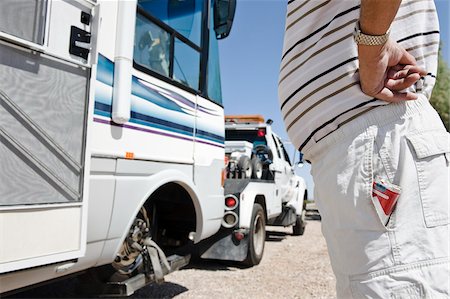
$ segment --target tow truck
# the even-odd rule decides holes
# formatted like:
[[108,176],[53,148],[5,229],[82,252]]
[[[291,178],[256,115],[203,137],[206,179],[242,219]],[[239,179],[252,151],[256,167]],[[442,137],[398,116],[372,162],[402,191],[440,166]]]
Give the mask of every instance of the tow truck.
[[225,131],[226,177],[224,186],[226,211],[222,221],[222,228],[218,233],[202,243],[201,258],[236,261],[248,266],[253,266],[259,264],[263,256],[266,231],[266,225],[292,227],[293,235],[303,235],[305,228],[305,207],[308,196],[307,187],[304,179],[295,174],[295,169],[281,140],[272,130],[272,120],[265,121],[261,115],[231,115],[225,117]]

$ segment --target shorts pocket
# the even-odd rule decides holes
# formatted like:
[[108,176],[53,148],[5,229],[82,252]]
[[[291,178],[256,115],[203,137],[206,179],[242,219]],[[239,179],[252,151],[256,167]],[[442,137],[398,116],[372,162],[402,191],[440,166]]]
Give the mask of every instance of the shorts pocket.
[[421,201],[425,223],[427,227],[434,227],[449,224],[449,182],[450,134],[442,130],[434,130],[414,134],[406,136],[413,151],[418,180]]
[[392,166],[386,167],[391,164],[391,155],[392,155],[386,147],[379,147],[379,141],[374,140],[374,144],[371,164],[372,170],[372,177],[370,189],[371,193],[370,196],[373,208],[376,212],[378,219],[387,231],[394,229],[395,225],[395,215],[396,209],[394,204],[393,209],[388,216],[384,211],[380,201],[377,197],[374,196],[374,189],[373,187],[374,183],[381,180],[385,182],[391,182],[394,175],[387,170],[392,169]]
[[393,299],[420,299],[424,298],[424,293],[421,286],[419,285],[413,284],[409,283],[411,284],[407,284],[396,287],[391,289],[390,297],[388,298]]

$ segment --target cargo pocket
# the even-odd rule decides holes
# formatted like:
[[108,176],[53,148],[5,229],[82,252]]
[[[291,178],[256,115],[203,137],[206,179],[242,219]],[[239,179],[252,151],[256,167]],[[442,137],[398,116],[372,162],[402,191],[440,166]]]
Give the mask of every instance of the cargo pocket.
[[390,299],[406,299],[404,298],[413,299],[420,299],[425,298],[424,293],[421,286],[420,285],[412,284],[408,284],[400,286],[391,289]]
[[449,224],[449,214],[448,210],[449,204],[449,181],[450,135],[447,131],[435,130],[409,135],[406,136],[413,152],[415,153],[414,158],[416,166],[419,188],[425,223],[427,227],[434,227]]

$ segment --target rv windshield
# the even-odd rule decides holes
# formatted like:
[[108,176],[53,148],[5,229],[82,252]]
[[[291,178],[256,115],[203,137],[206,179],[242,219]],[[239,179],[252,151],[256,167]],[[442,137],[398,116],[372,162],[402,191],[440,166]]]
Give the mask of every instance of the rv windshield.
[[[162,79],[169,79],[174,82],[212,100],[218,104],[222,104],[219,61],[217,41],[213,29],[213,0],[186,0],[182,1],[176,0],[163,1],[157,0],[139,0],[135,34],[134,61],[137,68],[145,72],[155,73]],[[205,21],[209,20],[209,27]]]

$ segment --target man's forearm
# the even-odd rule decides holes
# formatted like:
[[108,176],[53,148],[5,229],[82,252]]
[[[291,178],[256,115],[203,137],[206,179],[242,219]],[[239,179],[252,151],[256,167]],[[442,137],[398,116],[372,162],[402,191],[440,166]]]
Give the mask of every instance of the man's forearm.
[[402,0],[361,0],[360,25],[361,31],[366,34],[373,35],[381,35],[385,34],[388,30],[396,15]]
[[[360,83],[362,91],[366,94],[375,98],[389,102],[396,102],[408,100],[414,100],[418,98],[414,92],[404,90],[415,84],[427,72],[418,66],[415,58],[396,42],[389,37],[384,44],[370,44],[358,43],[358,50]],[[389,29],[400,7],[401,0],[361,0],[360,27],[361,32],[367,35],[384,35]]]

